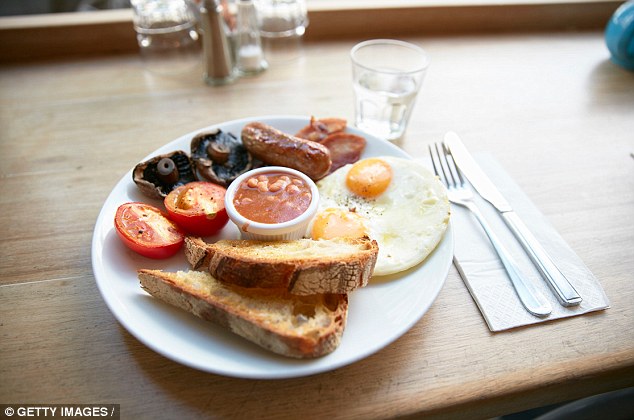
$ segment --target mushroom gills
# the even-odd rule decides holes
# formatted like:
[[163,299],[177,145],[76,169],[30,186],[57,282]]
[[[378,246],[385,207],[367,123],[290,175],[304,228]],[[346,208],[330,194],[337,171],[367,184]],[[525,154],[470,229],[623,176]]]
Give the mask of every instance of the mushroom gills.
[[248,152],[240,140],[233,135],[217,129],[212,131],[201,133],[194,137],[191,143],[191,158],[194,165],[195,175],[201,180],[211,181],[224,186],[228,186],[233,180],[243,173],[255,167],[259,161],[254,160]]
[[196,180],[189,155],[182,151],[176,151],[169,154],[156,156],[148,160],[137,165],[133,172],[133,177],[134,181],[144,194],[154,198],[164,198],[171,191],[178,186],[183,185]]

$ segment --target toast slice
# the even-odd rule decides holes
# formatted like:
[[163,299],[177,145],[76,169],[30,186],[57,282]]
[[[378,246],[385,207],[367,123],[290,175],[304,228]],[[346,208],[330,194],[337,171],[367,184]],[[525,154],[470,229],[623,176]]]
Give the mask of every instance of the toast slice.
[[138,277],[142,288],[156,298],[187,311],[201,318],[222,326],[250,341],[278,354],[295,358],[314,358],[333,352],[339,345],[346,325],[348,309],[348,296],[344,294],[336,294],[305,296],[296,296],[280,291],[240,288],[222,283],[213,278],[207,271],[189,271],[167,272],[159,270],[142,269],[138,271]]
[[357,288],[366,286],[373,272],[378,254],[378,246],[376,241],[365,238],[340,238],[325,240],[302,239],[289,241],[221,240],[215,243],[207,243],[199,238],[187,237],[185,251],[187,259],[194,269],[203,269],[209,271],[214,277],[223,282],[247,288],[283,289],[294,295],[308,295],[330,293],[340,294],[351,292]]

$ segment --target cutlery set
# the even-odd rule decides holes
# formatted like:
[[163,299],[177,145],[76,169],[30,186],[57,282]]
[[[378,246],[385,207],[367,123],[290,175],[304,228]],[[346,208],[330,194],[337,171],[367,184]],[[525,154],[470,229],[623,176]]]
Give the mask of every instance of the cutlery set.
[[472,213],[483,228],[501,261],[520,300],[528,312],[539,317],[548,316],[552,311],[549,302],[522,272],[516,262],[494,232],[473,199],[474,195],[473,187],[477,193],[494,207],[526,252],[542,276],[546,281],[562,306],[578,306],[583,299],[549,256],[547,252],[514,211],[512,207],[474,160],[456,133],[448,132],[444,138],[444,142],[428,146],[434,172],[447,187],[448,201],[466,208]]

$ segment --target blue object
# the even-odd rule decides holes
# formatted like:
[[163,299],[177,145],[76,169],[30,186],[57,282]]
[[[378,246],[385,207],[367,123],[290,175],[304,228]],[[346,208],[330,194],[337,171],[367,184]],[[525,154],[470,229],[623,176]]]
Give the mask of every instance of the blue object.
[[615,12],[608,23],[605,32],[605,38],[607,46],[611,54],[611,60],[615,63],[629,70],[634,71],[634,1],[630,0],[620,6]]

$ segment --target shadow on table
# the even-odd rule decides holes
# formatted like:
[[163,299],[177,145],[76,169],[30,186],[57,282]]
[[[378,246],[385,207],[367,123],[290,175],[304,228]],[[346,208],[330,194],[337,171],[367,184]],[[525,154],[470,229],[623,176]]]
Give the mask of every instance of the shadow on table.
[[503,416],[495,420],[592,420],[599,419],[622,420],[634,419],[634,387],[624,389],[593,396],[567,403],[543,407]]
[[627,86],[634,89],[634,71],[628,71],[607,59],[598,63],[592,70],[588,79],[589,106],[603,109],[607,106],[614,105],[634,105],[634,97],[630,89],[624,88]]

